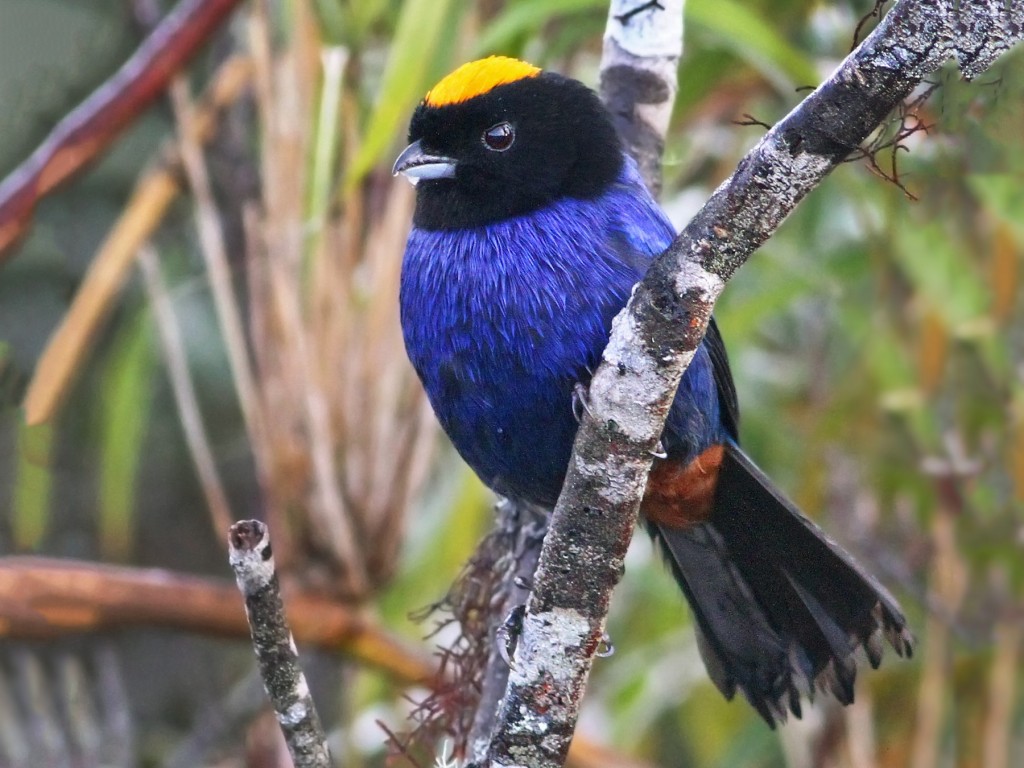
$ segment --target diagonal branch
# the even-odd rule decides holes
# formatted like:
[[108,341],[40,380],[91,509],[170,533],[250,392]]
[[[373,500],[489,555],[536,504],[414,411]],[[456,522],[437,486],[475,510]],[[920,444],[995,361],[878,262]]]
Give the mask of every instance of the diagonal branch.
[[[589,411],[578,432],[563,491],[551,520],[523,624],[523,631],[487,758],[490,765],[549,767],[562,766],[573,733],[586,680],[601,638],[612,589],[619,580],[652,459],[679,381],[702,339],[715,301],[729,278],[777,228],[798,203],[928,75],[954,55],[972,76],[980,62],[989,62],[1021,35],[1021,11],[1017,3],[1012,18],[1002,2],[963,2],[964,14],[955,13],[953,2],[902,0],[826,81],[763,138],[661,257],[655,262],[616,321],[602,363],[591,381]],[[987,27],[979,21],[987,11],[995,21]],[[966,23],[978,34],[960,33]]]
[[131,58],[102,86],[61,121],[38,148],[0,184],[0,265],[9,256],[13,247],[29,230],[35,208],[39,200],[99,156],[164,90],[173,76],[195,55],[235,8],[241,0],[183,0],[145,40]]

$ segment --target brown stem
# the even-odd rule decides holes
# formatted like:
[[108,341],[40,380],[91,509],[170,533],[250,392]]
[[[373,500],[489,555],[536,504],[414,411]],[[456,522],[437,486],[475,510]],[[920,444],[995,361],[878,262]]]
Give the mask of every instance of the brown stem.
[[[188,631],[242,640],[250,632],[236,589],[230,582],[161,570],[104,565],[82,561],[34,557],[0,557],[0,639],[39,639],[144,626]],[[290,621],[297,642],[348,655],[359,662],[382,671],[404,684],[432,684],[439,679],[433,658],[337,601],[295,592],[285,593]],[[576,768],[650,768],[645,762],[625,757],[578,735],[571,749],[568,763]]]

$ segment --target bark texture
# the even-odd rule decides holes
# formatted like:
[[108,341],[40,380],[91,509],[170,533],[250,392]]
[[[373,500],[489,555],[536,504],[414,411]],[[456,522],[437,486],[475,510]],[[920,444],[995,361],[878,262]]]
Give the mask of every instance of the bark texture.
[[612,0],[605,33],[600,72],[600,96],[612,114],[615,125],[628,151],[637,161],[646,184],[656,197],[661,191],[661,161],[665,139],[677,90],[677,71],[682,50],[684,0],[663,0],[659,3],[640,0]]
[[[523,631],[488,753],[489,766],[561,767],[572,737],[587,676],[600,643],[611,592],[619,580],[654,451],[679,382],[705,332],[714,303],[728,279],[777,228],[798,202],[856,147],[930,74],[954,57],[974,77],[1021,36],[1021,3],[901,0],[827,80],[764,137],[652,267],[616,321],[603,360],[591,383],[589,410],[580,427],[562,494],[552,517],[523,624]],[[648,13],[658,13],[662,5],[638,2]]]
[[252,520],[235,523],[229,531],[229,559],[239,588],[243,595],[253,643],[265,689],[271,701],[295,768],[331,768],[332,763],[324,732],[305,678],[299,666],[297,650],[285,617],[267,526],[261,522]]

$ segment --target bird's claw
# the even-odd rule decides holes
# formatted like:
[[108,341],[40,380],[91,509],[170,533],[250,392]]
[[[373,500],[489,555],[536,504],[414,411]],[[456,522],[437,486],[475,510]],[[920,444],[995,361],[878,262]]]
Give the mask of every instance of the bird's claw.
[[572,409],[574,417],[577,422],[581,424],[584,412],[593,417],[589,407],[589,391],[587,386],[581,382],[577,382],[573,387],[572,398]]
[[603,632],[600,641],[598,648],[594,655],[600,658],[606,658],[612,656],[615,652],[615,647],[610,638],[607,632]]
[[668,458],[668,454],[663,442],[659,440],[654,450],[649,451],[649,454],[655,458],[660,459],[664,459]]
[[526,608],[525,604],[519,604],[512,609],[498,628],[496,634],[499,655],[510,669],[514,668],[514,653],[523,624]]

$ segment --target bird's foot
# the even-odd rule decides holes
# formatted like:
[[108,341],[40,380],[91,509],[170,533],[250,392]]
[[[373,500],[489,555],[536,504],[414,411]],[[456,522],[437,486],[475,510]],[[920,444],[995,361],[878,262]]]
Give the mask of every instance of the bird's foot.
[[523,625],[526,609],[525,604],[519,604],[512,609],[499,627],[496,633],[496,641],[498,645],[498,653],[510,669],[514,668],[514,654]]
[[584,412],[591,416],[594,416],[589,407],[589,389],[587,385],[581,382],[577,382],[573,387],[572,398],[572,409],[574,417],[577,422],[581,424]]
[[660,459],[664,459],[668,458],[667,450],[664,445],[663,441],[659,440],[654,450],[649,451],[649,454],[655,458]]
[[607,632],[603,632],[595,655],[600,658],[606,658],[612,656],[615,652],[615,647],[611,640],[611,639]]

